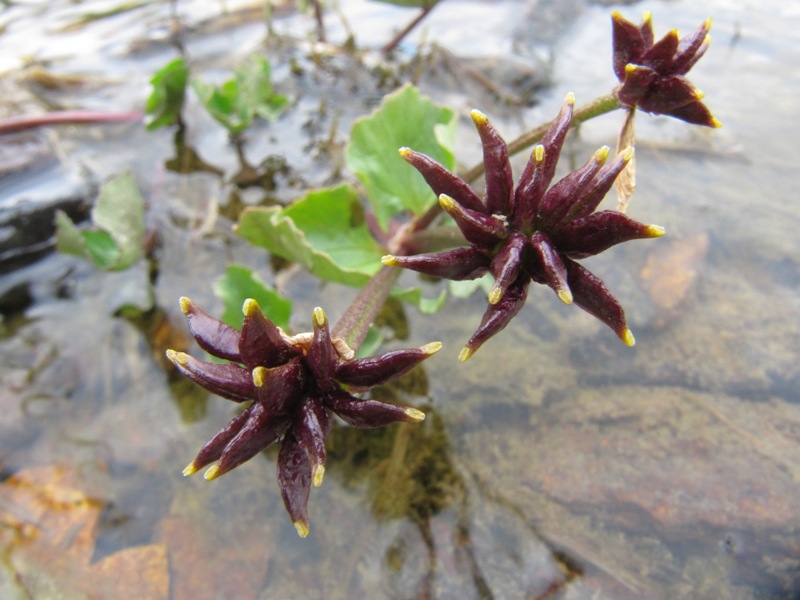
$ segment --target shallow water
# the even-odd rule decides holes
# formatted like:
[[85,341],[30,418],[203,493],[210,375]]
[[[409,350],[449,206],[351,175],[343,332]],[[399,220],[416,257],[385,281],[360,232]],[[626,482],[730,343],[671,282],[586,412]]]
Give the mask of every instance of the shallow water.
[[[626,349],[603,326],[573,307],[561,306],[546,288],[536,289],[515,322],[464,365],[455,358],[486,306],[481,297],[451,301],[446,311],[430,317],[405,307],[396,330],[410,346],[441,338],[446,346],[424,369],[383,393],[427,411],[424,424],[364,432],[338,426],[331,435],[327,481],[310,500],[311,535],[300,540],[284,511],[277,488],[274,449],[214,482],[180,476],[181,468],[232,415],[235,407],[180,380],[163,360],[165,347],[199,351],[189,340],[176,299],[186,294],[215,314],[222,310],[210,284],[230,262],[246,263],[296,301],[292,324],[303,330],[312,308],[322,302],[335,320],[354,292],[292,272],[273,273],[268,258],[230,233],[232,179],[241,167],[224,131],[190,103],[188,144],[226,176],[203,172],[180,175],[164,167],[176,152],[170,132],[146,133],[139,124],[54,128],[35,135],[70,177],[88,172],[90,183],[131,168],[149,202],[148,223],[160,234],[156,310],[138,321],[112,316],[121,301],[135,298],[148,278],[144,264],[112,276],[71,257],[52,255],[0,276],[4,333],[0,343],[0,503],[2,556],[0,595],[4,598],[166,597],[181,598],[800,598],[800,371],[798,361],[800,254],[795,170],[798,163],[800,11],[784,2],[705,2],[648,2],[619,8],[629,19],[651,9],[657,36],[674,26],[687,33],[709,15],[714,18],[712,47],[690,76],[725,128],[708,132],[668,119],[637,116],[637,189],[630,216],[668,229],[664,239],[626,244],[585,263],[605,280],[625,307],[638,345]],[[245,154],[253,165],[274,154],[289,165],[269,186],[240,191],[243,203],[288,202],[308,188],[338,181],[348,127],[409,73],[391,66],[383,83],[356,58],[335,51],[315,64],[307,59],[314,21],[306,15],[277,10],[274,29],[295,39],[264,43],[265,27],[257,12],[238,12],[245,2],[179,2],[186,50],[204,76],[224,78],[230,66],[260,48],[271,58],[277,84],[298,101],[280,122],[248,131]],[[522,95],[513,75],[524,63],[528,82],[547,83],[534,106],[499,104],[488,90],[434,62],[419,78],[424,92],[460,111],[459,160],[471,166],[481,151],[466,114],[475,105],[489,114],[508,140],[555,113],[566,91],[576,91],[578,105],[612,86],[608,7],[581,2],[472,2],[447,0],[401,48],[401,63],[410,61],[421,35],[486,69],[510,93]],[[66,32],[57,31],[81,16],[119,2],[18,3],[0,13],[5,113],[31,112],[44,106],[77,106],[111,110],[141,109],[151,73],[177,54],[166,38],[171,26],[168,3],[158,2]],[[341,5],[360,47],[377,47],[414,11],[354,0]],[[613,144],[622,118],[614,113],[584,126],[564,154],[581,164],[600,144]],[[54,175],[51,161],[34,162],[28,171],[0,181],[0,208]],[[80,75],[85,81],[48,89],[26,62],[32,56],[55,75]],[[326,14],[329,40],[343,42],[348,28],[333,13]],[[289,58],[301,65],[303,75],[290,75]]]

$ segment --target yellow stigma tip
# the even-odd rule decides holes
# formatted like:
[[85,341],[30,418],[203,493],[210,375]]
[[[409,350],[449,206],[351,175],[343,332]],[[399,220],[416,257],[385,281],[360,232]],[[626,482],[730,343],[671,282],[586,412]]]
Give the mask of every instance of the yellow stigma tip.
[[219,476],[219,470],[220,470],[218,465],[212,465],[204,474],[204,480],[211,481]]
[[722,123],[719,120],[712,116],[711,119],[711,126],[714,128],[718,128],[722,127]]
[[263,387],[266,382],[268,374],[268,369],[262,366],[258,366],[252,370],[252,378],[253,382],[256,387]]
[[324,477],[325,473],[325,465],[318,465],[314,468],[312,476],[312,480],[314,487],[320,487],[323,482]]
[[386,255],[381,258],[382,265],[383,264],[387,266],[394,266],[398,264],[398,262],[397,257],[396,257],[392,255]]
[[620,337],[627,346],[632,347],[635,345],[635,339],[630,329],[626,328],[621,334]]
[[573,296],[570,290],[558,290],[557,294],[559,298],[563,303],[568,305],[573,303]]
[[244,301],[243,308],[243,312],[245,316],[250,316],[254,314],[260,310],[259,304],[255,299],[249,298]]
[[442,343],[438,341],[436,342],[432,342],[427,344],[420,347],[420,350],[424,353],[428,355],[432,355],[439,351],[442,347]]
[[399,149],[399,153],[401,157],[406,158],[412,154],[412,150],[410,148],[406,147],[402,147]]
[[634,154],[634,148],[631,146],[626,147],[621,153],[621,155],[622,159],[626,162],[628,162],[633,158]]
[[327,324],[327,317],[324,311],[321,307],[315,307],[312,314],[313,322],[316,327],[325,327]]
[[181,366],[185,366],[188,362],[188,355],[182,352],[177,352],[173,350],[169,349],[166,351],[166,355],[169,360],[175,364]]
[[540,163],[544,160],[545,154],[545,148],[542,144],[538,144],[533,148],[532,156],[536,162]]
[[446,194],[439,194],[439,203],[442,208],[446,211],[450,211],[456,208],[456,203],[454,199]]
[[702,27],[708,31],[712,27],[713,23],[713,19],[711,18],[707,18],[704,22]]
[[609,155],[610,149],[608,146],[603,146],[597,150],[594,155],[594,160],[599,163],[604,163]]
[[302,538],[306,538],[309,534],[309,528],[308,524],[302,521],[297,521],[293,523],[298,534]]
[[569,92],[565,97],[564,104],[574,105],[575,101],[575,96],[573,92]]
[[490,304],[494,305],[498,303],[502,298],[504,292],[502,288],[497,287],[493,287],[488,295],[488,300]]
[[650,225],[646,227],[646,232],[649,237],[660,237],[665,234],[665,230],[663,227],[655,225]]
[[404,407],[404,411],[411,421],[416,422],[422,422],[425,418],[425,413],[417,409],[409,407]]
[[466,362],[473,355],[474,351],[466,345],[459,354],[458,359],[462,362]]
[[479,110],[475,109],[471,111],[471,117],[476,126],[485,126],[488,122],[488,117]]
[[183,314],[188,315],[192,308],[192,302],[187,296],[182,296],[179,301],[181,310]]
[[190,476],[197,472],[198,469],[195,467],[194,462],[192,462],[183,469],[182,473],[184,477]]
[[645,24],[651,21],[652,21],[652,12],[648,10],[643,13],[643,23]]

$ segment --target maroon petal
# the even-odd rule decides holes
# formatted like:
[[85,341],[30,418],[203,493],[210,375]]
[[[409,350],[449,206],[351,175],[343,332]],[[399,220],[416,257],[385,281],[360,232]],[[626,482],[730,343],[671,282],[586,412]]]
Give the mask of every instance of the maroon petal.
[[278,482],[285,507],[288,512],[299,535],[304,538],[309,534],[309,526],[307,505],[311,487],[312,475],[312,468],[307,454],[290,431],[286,436],[282,444],[278,457]]
[[292,429],[293,434],[299,446],[305,451],[311,466],[313,486],[319,487],[322,483],[325,472],[326,456],[326,443],[331,427],[330,413],[319,398],[312,398],[302,403]]
[[439,198],[440,205],[453,219],[467,241],[473,245],[491,248],[508,235],[505,223],[496,217],[488,215],[462,207],[453,198],[443,193]]
[[534,148],[517,186],[514,196],[513,217],[513,223],[516,228],[522,230],[530,228],[535,221],[546,187],[544,183],[544,171],[546,150],[543,144],[538,144]]
[[650,29],[650,44],[643,39],[643,30],[624,18],[620,13],[615,11],[612,15],[612,27],[613,67],[616,75],[621,82],[624,78],[626,65],[639,62],[647,47],[652,43],[652,29]]
[[513,177],[506,143],[489,121],[487,116],[478,110],[472,110],[471,116],[482,141],[483,151],[483,160],[485,168],[486,191],[485,196],[486,212],[489,214],[510,215],[512,196],[514,188]]
[[[601,168],[591,182],[571,204],[569,212],[561,219],[560,223],[565,223],[592,213],[602,201],[612,186],[619,173],[624,169],[633,157],[634,151],[632,147],[628,147],[614,157],[612,161]],[[552,223],[551,227],[556,230],[558,223]]]
[[212,480],[228,472],[253,457],[279,439],[287,429],[289,424],[289,419],[272,415],[262,403],[255,403],[248,419],[240,430],[226,446],[217,464],[209,468],[204,475],[205,479]]
[[306,392],[308,382],[306,372],[299,357],[295,357],[284,365],[272,368],[257,367],[252,371],[252,376],[260,402],[266,406],[272,415],[284,415],[290,412]]
[[491,260],[484,253],[477,249],[471,247],[467,248],[458,248],[436,253],[421,254],[410,256],[399,256],[387,255],[382,258],[382,264],[390,266],[396,266],[409,269],[434,277],[456,280],[465,280],[478,278],[487,272]]
[[257,302],[252,299],[247,299],[243,307],[244,317],[241,340],[239,345],[243,363],[250,369],[260,366],[267,367],[273,367],[285,363],[296,353],[283,339],[277,326],[264,316]]
[[689,71],[692,67],[706,51],[708,47],[708,33],[711,27],[712,23],[711,19],[706,19],[694,33],[681,39],[675,56],[673,60],[673,73],[681,75]]
[[644,111],[656,114],[668,114],[679,108],[702,99],[703,94],[693,86],[682,76],[672,76],[661,79],[648,90],[639,101],[638,108]]
[[420,347],[389,351],[378,355],[350,360],[340,363],[337,368],[335,378],[339,383],[350,386],[360,391],[365,390],[377,385],[381,385],[400,377],[408,372],[424,360],[437,352],[443,345],[439,342],[433,342]]
[[563,261],[559,253],[553,246],[549,238],[543,232],[537,232],[531,237],[530,244],[537,258],[537,263],[540,268],[545,281],[549,287],[555,291],[561,301],[567,304],[572,304],[573,298],[567,280],[567,272]]
[[236,364],[231,363],[221,364],[201,361],[185,353],[167,350],[166,354],[168,359],[175,365],[182,374],[209,391],[224,398],[238,402],[253,400],[258,396],[250,371]]
[[204,445],[194,460],[183,471],[183,476],[188,476],[193,474],[209,464],[218,460],[229,443],[239,432],[248,420],[255,404],[253,404],[232,419],[229,424]]
[[407,422],[421,422],[425,417],[424,413],[414,408],[401,406],[370,399],[361,399],[341,391],[330,395],[324,399],[327,406],[347,423],[358,428],[376,428],[400,421]]
[[619,13],[615,11],[611,14],[611,31],[613,52],[614,72],[621,82],[625,77],[625,65],[639,62],[647,46],[642,36],[642,31]]
[[509,287],[497,304],[490,304],[483,316],[481,323],[476,331],[459,354],[459,360],[466,361],[474,354],[481,345],[508,325],[508,324],[524,305],[530,280],[527,275],[520,275],[515,284]]
[[679,45],[679,35],[677,30],[670,30],[665,36],[646,51],[642,57],[640,62],[663,75],[668,75],[672,74],[673,61]]
[[570,92],[566,96],[559,113],[551,126],[543,137],[541,143],[545,148],[542,183],[542,189],[546,189],[550,184],[555,174],[556,168],[565,139],[570,127],[572,119],[575,99],[574,95]]
[[316,386],[322,390],[328,390],[334,383],[334,374],[338,358],[332,342],[327,317],[322,307],[315,307],[312,317],[313,329],[313,338],[308,350],[307,363],[314,377]]
[[583,196],[606,161],[609,150],[608,146],[603,146],[595,152],[591,159],[583,166],[565,176],[550,188],[541,200],[536,224],[538,229],[551,229],[553,225],[560,222]]
[[639,28],[643,39],[645,49],[650,48],[654,42],[654,34],[652,22],[652,15],[650,11],[645,11],[642,22]]
[[568,279],[575,303],[584,310],[610,327],[626,345],[633,346],[635,341],[631,332],[627,326],[624,311],[617,301],[600,279],[574,261],[566,259]]
[[711,113],[709,109],[701,102],[698,101],[670,111],[668,115],[693,124],[716,128],[723,126]]
[[434,192],[438,198],[442,194],[446,194],[454,199],[462,206],[471,210],[485,212],[485,207],[481,199],[468,184],[449,171],[445,167],[426,155],[414,151],[409,148],[400,148],[400,155],[408,162],[417,169]]
[[663,228],[653,225],[645,225],[636,221],[617,211],[608,210],[594,213],[567,223],[551,235],[552,240],[561,253],[574,259],[595,255],[617,244],[632,240],[659,237],[664,234]]
[[187,297],[180,297],[180,304],[181,309],[186,318],[190,331],[200,346],[204,350],[217,357],[235,362],[241,362],[239,351],[239,343],[241,335],[239,331],[212,317],[206,313]]
[[657,80],[659,76],[657,72],[650,68],[645,66],[630,64],[625,69],[625,76],[622,85],[616,91],[617,98],[622,105],[627,106],[635,106]]
[[490,304],[497,304],[509,287],[516,281],[522,263],[522,253],[526,244],[526,237],[520,233],[515,233],[499,249],[492,262],[490,270],[495,279],[494,283],[490,291],[488,298]]

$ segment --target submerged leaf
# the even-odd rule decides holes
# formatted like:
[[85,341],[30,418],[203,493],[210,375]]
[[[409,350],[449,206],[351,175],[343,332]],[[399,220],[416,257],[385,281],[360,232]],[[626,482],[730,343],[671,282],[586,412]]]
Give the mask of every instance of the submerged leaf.
[[146,124],[148,131],[179,123],[181,119],[181,112],[185,98],[185,92],[188,81],[189,69],[184,59],[180,58],[172,61],[157,72],[151,79],[152,91],[146,103],[145,110],[147,114]]

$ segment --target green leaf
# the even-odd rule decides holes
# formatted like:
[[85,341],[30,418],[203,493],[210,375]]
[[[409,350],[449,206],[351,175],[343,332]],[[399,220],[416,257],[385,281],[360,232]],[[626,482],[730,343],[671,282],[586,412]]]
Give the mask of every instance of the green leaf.
[[56,246],[59,251],[89,259],[99,268],[106,270],[123,270],[135,263],[142,256],[144,235],[144,201],[131,174],[126,173],[107,182],[103,187],[92,211],[91,218],[94,228],[82,231],[60,210],[56,215]]
[[419,288],[410,288],[408,289],[394,288],[391,293],[392,297],[397,299],[417,306],[421,313],[426,314],[431,314],[436,312],[443,307],[446,299],[446,291],[443,290],[437,298],[425,298]]
[[482,289],[487,296],[490,292],[494,282],[494,278],[489,272],[483,276],[473,280],[455,281],[448,281],[448,285],[449,291],[454,298],[466,298],[475,293],[478,289]]
[[156,73],[150,81],[153,89],[146,103],[145,110],[147,115],[146,124],[148,131],[179,123],[181,119],[181,112],[185,98],[186,85],[188,81],[189,69],[183,59],[176,59],[168,64]]
[[227,324],[240,329],[243,321],[242,307],[245,300],[251,298],[257,301],[265,315],[277,325],[286,329],[291,315],[292,305],[291,301],[285,298],[263,281],[248,268],[238,265],[229,265],[225,274],[214,282],[215,294],[223,300],[225,308],[221,319]]
[[381,266],[380,258],[385,253],[371,235],[364,222],[363,212],[354,189],[347,183],[336,187],[313,191],[289,207],[253,208],[245,210],[238,223],[237,232],[252,243],[265,248],[274,254],[301,264],[313,274],[323,279],[357,287],[362,286]]
[[439,106],[421,95],[415,86],[408,84],[397,91],[385,97],[379,108],[370,116],[358,120],[353,126],[347,152],[347,163],[365,186],[369,201],[382,228],[386,229],[390,218],[404,210],[409,210],[418,215],[426,211],[436,200],[434,194],[419,173],[399,156],[398,149],[406,146],[430,156],[452,171],[455,166],[453,150],[457,117],[455,112],[448,108]]
[[239,133],[251,125],[256,115],[268,120],[275,120],[288,105],[288,100],[285,96],[275,93],[271,81],[271,68],[268,60],[258,55],[252,55],[248,63],[238,66],[234,71],[234,77],[218,87],[198,79],[192,79],[192,86],[202,103],[212,116],[232,133]]

